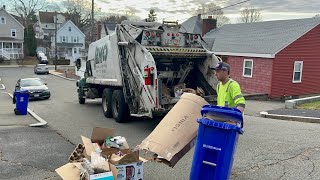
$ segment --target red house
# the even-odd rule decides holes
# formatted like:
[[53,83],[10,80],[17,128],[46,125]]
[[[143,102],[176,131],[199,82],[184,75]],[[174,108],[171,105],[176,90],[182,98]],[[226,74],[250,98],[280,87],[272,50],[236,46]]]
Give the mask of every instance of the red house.
[[314,94],[320,94],[320,18],[309,18],[307,19],[298,19],[237,24],[228,24],[216,29],[212,30],[204,36],[209,48],[224,61],[231,65],[231,78],[240,83],[243,93],[265,93],[271,98],[287,97]]

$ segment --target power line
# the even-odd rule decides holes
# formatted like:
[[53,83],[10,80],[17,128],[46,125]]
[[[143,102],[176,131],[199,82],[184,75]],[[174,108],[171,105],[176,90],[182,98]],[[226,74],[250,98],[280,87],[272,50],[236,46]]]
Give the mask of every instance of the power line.
[[[229,5],[221,8],[215,9],[214,10],[203,13],[198,13],[201,15],[207,14],[217,11],[232,7],[237,5],[245,3],[250,1],[252,0],[247,0],[243,1]],[[178,19],[177,21],[185,20],[190,18],[189,16],[188,18]],[[174,16],[171,16],[167,17],[163,18],[163,19],[172,17],[176,17]]]

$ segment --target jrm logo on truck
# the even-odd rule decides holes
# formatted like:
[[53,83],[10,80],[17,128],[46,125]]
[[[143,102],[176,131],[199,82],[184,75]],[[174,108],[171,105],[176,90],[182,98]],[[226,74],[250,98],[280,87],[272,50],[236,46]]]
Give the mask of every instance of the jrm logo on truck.
[[108,50],[108,48],[106,44],[100,47],[96,47],[95,54],[95,64],[99,64],[102,63],[102,62],[107,60]]

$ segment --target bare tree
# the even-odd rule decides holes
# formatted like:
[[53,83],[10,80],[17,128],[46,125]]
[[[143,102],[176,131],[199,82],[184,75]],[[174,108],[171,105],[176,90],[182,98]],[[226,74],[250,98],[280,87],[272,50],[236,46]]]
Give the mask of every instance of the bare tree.
[[260,11],[256,9],[253,7],[248,7],[246,8],[242,10],[241,9],[241,13],[240,22],[247,23],[257,22],[261,21],[262,18],[261,15]]
[[35,13],[44,8],[46,4],[46,0],[13,0],[11,3],[13,4],[14,12],[23,19],[23,25],[26,26],[27,26],[29,21],[31,21],[34,17]]
[[211,17],[217,20],[217,27],[221,27],[221,26],[230,22],[229,18],[225,16],[224,17],[224,13],[221,8],[221,7],[215,4],[216,3],[212,3],[206,4],[203,3],[199,5],[197,10],[196,11],[196,15],[200,14],[206,16],[213,16]]
[[[69,15],[69,19],[73,22],[74,22],[76,26],[78,26],[82,31],[84,27],[90,26],[91,20],[91,1],[89,0],[65,0],[63,3],[66,9],[66,13],[70,14]],[[99,7],[95,4],[94,3],[95,10],[95,14],[97,11],[97,13],[101,11],[101,9],[95,7]]]
[[102,16],[100,20],[104,22],[108,22],[120,24],[123,20],[128,20],[128,17],[123,15],[110,15],[112,16],[103,17]]

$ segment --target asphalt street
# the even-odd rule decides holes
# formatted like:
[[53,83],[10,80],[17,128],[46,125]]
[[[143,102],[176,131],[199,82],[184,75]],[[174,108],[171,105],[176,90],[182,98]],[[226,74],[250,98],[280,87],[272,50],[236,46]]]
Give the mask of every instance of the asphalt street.
[[[29,108],[49,123],[45,128],[33,128],[20,125],[0,125],[0,144],[1,159],[0,166],[12,166],[13,170],[18,165],[32,169],[28,171],[21,169],[20,174],[15,171],[0,171],[0,177],[12,177],[8,179],[22,179],[23,175],[27,179],[44,179],[57,178],[54,170],[57,166],[65,164],[75,144],[81,143],[80,135],[90,137],[92,128],[99,127],[115,128],[118,135],[124,136],[131,147],[139,144],[158,124],[159,120],[149,119],[136,119],[124,124],[117,123],[112,119],[108,119],[103,116],[100,101],[92,100],[83,105],[78,104],[75,82],[66,80],[50,75],[33,75],[33,68],[0,68],[0,77],[7,88],[6,91],[12,92],[17,79],[24,77],[39,77],[48,83],[52,96],[49,100],[29,102]],[[256,101],[248,101],[244,127],[245,134],[240,136],[234,161],[231,180],[272,179],[319,179],[320,171],[320,143],[319,139],[320,125],[316,124],[287,121],[282,121],[258,117],[257,112],[258,107],[269,110],[282,105],[278,103],[263,103]],[[145,165],[144,176],[146,180],[160,179],[167,180],[186,180],[189,176],[193,153],[193,148],[178,163],[173,169],[165,165],[149,161]],[[29,175],[36,171],[40,174],[46,174],[46,176],[34,178]],[[11,103],[10,99],[2,101],[1,98],[0,104],[6,106]],[[42,151],[48,153],[53,153],[53,156],[36,155]],[[9,117],[0,114],[0,122],[4,121],[3,117]],[[18,153],[28,152],[24,157]],[[40,149],[32,148],[33,144]],[[47,151],[50,146],[54,148]],[[38,160],[39,156],[43,158]]]

